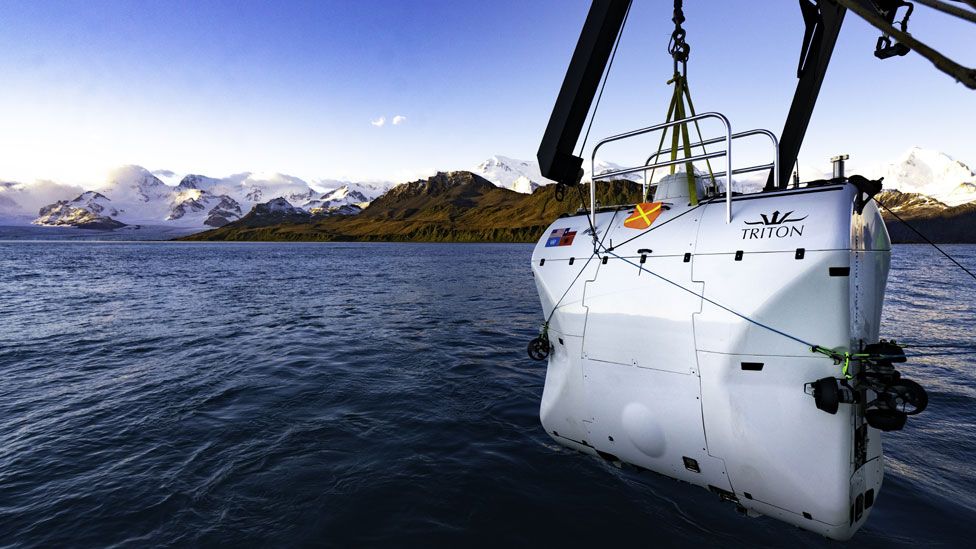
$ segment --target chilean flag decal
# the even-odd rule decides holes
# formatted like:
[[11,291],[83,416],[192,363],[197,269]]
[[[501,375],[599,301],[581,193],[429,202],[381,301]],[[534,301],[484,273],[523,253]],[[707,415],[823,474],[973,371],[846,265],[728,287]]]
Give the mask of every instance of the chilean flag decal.
[[552,231],[544,246],[549,247],[569,246],[572,245],[574,239],[577,233],[569,228],[563,229],[556,229]]

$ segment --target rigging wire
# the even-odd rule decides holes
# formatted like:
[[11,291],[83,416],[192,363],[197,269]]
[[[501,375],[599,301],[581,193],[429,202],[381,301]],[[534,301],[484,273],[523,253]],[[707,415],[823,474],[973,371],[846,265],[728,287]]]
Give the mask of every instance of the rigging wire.
[[[904,355],[881,355],[858,353],[843,353],[811,343],[805,340],[751,318],[711,299],[691,289],[685,287],[636,263],[616,254],[606,249],[605,252],[661,280],[709,303],[752,324],[789,339],[807,346],[811,351],[820,353],[845,364],[844,371],[846,376],[847,365],[852,358],[856,359],[865,358],[872,360],[904,358]],[[976,355],[976,349],[971,350],[912,353],[911,357],[952,356]],[[907,345],[903,347],[914,347]]]
[[543,327],[547,327],[553,316],[566,296],[575,284],[590,262],[596,255],[594,251],[586,261],[580,270],[568,286],[560,298],[553,306],[552,310],[546,319]]
[[638,234],[620,243],[614,247],[619,247],[631,242],[659,228],[664,226],[673,221],[704,206],[707,203],[699,203],[699,204],[659,224],[654,225],[644,230]]
[[[748,322],[806,346],[814,352],[819,352],[844,363],[844,373],[847,378],[847,365],[853,357],[887,358],[883,355],[873,355],[842,353],[816,345],[751,318],[647,269],[613,252],[614,247],[606,248],[604,242],[620,208],[616,208],[602,238],[598,238],[590,215],[586,216],[595,246],[593,252],[554,305],[543,326],[543,336],[547,333],[549,323],[562,302],[594,257],[600,257],[600,250],[621,260],[665,282],[697,297]],[[684,41],[685,32],[680,26],[684,19],[681,9],[682,0],[675,0],[675,16],[673,20],[676,26],[669,49],[675,61],[675,100],[680,101],[686,96],[693,115],[695,111],[685,83],[683,91],[679,86],[679,77],[683,82],[686,77],[686,64],[689,50]],[[629,15],[630,9],[629,5],[618,33],[580,149],[579,156],[582,155],[596,116]],[[976,275],[884,204],[877,200],[875,201],[899,221],[918,235],[975,280]],[[966,345],[907,345],[903,347],[951,348],[956,351],[915,353],[911,356],[974,355],[976,350],[957,350],[971,348]],[[693,199],[694,207],[657,226],[648,229],[618,245],[623,245],[698,208],[700,204]],[[678,136],[675,128],[672,147],[672,157],[676,154]],[[580,184],[576,186],[582,203],[586,204]],[[676,109],[673,101],[668,114],[669,121],[673,110],[681,110],[682,104]],[[727,182],[727,192],[731,192],[731,167]],[[708,168],[714,185],[715,179],[709,162]],[[696,120],[695,125],[701,142],[701,131]],[[594,174],[591,173],[590,185],[595,185]],[[590,204],[591,211],[596,212],[596,204]],[[687,134],[685,134],[686,155],[688,151]],[[682,65],[682,73],[678,72],[678,63]]]
[[[578,156],[582,157],[584,149],[602,99],[602,96],[609,78],[618,48],[624,32],[632,4],[631,2],[626,9],[622,23],[614,44],[608,64],[601,83],[599,92],[593,108],[584,138],[580,146]],[[596,230],[589,216],[586,217],[595,243],[596,239]],[[582,194],[582,189],[578,183],[576,186],[580,196],[581,204],[585,206],[585,200]],[[593,178],[594,174],[591,173],[591,185],[595,185]],[[590,204],[591,209],[595,210],[596,204]],[[562,200],[559,197],[559,191],[557,188],[557,200]]]
[[917,229],[899,216],[890,208],[881,201],[875,200],[876,203],[880,205],[892,215],[896,219],[914,232],[948,259],[975,280],[976,280],[976,275],[959,262]]
[[[748,322],[772,332],[807,346],[814,352],[822,353],[837,361],[844,361],[846,374],[846,365],[852,357],[861,357],[861,354],[853,355],[849,353],[843,353],[822,347],[758,321],[717,302],[697,292],[652,271],[645,267],[615,253],[610,249],[603,248],[605,252],[661,280],[709,303]],[[976,348],[972,350],[912,353],[912,357],[972,355],[976,354]],[[873,359],[898,358],[881,355],[864,355]],[[965,345],[949,346],[948,344],[945,348],[964,349],[970,346]],[[921,347],[921,345],[907,346],[904,347]]]
[[[613,252],[613,247],[608,248],[602,243],[608,235],[613,218],[606,232],[597,243],[597,248],[602,248],[603,252],[659,279],[664,282],[692,295],[752,324],[801,344],[805,346],[813,352],[823,354],[844,366],[843,372],[848,378],[847,369],[851,359],[867,359],[871,360],[903,358],[904,356],[841,352],[820,346],[751,318],[699,293],[650,270],[643,266]],[[911,344],[901,346],[905,348],[915,348],[952,349],[947,351],[913,352],[910,357],[957,356],[967,356],[976,355],[976,347],[966,344]],[[554,305],[543,326],[543,332],[547,332],[549,323],[562,302],[594,257],[599,257],[599,252],[596,248],[559,299]],[[668,221],[671,221],[697,208],[696,206]],[[650,229],[633,238],[641,236],[653,229]],[[614,211],[614,217],[619,209]],[[632,238],[625,242],[631,242]]]
[[802,344],[813,350],[822,349],[821,347],[748,317],[707,297],[695,291],[685,287],[644,267],[608,250],[607,253],[665,282],[697,297],[717,307],[760,327],[787,338]]
[[[563,300],[579,278],[586,269],[590,262],[594,257],[598,257],[598,248],[603,246],[603,242],[606,238],[609,232],[617,213],[619,209],[614,211],[614,215],[607,227],[602,239],[599,240],[593,251],[580,270],[568,286],[558,301],[554,305],[544,324],[544,329],[548,326],[549,322]],[[589,215],[585,216],[590,223],[590,227],[593,228]],[[594,239],[596,233],[594,228]]]
[[[582,157],[583,151],[598,110],[603,93],[609,77],[618,47],[625,29],[632,3],[632,1],[625,12],[621,27],[616,39],[603,80],[601,84],[599,93],[595,103],[585,135],[578,156]],[[593,174],[590,175],[592,180]]]
[[[585,216],[593,239],[595,244],[596,236],[596,229],[593,224],[591,217],[588,212]],[[585,205],[585,199],[582,190],[582,186],[578,184],[576,188],[580,197],[581,205]],[[595,245],[593,254],[597,254],[597,248]],[[591,178],[590,184],[593,185],[595,184],[592,178],[592,173]],[[595,210],[595,203],[590,206]]]

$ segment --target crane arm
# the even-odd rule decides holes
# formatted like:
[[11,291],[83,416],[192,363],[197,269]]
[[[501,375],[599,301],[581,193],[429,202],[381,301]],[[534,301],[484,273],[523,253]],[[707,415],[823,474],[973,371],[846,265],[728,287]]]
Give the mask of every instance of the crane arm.
[[537,155],[542,176],[563,185],[575,185],[580,181],[582,174],[582,158],[574,155],[574,150],[613,48],[615,42],[622,28],[631,0],[594,0],[588,14],[578,42],[558,96]]
[[[845,15],[849,9],[883,32],[874,55],[882,59],[903,55],[913,49],[931,61],[935,66],[969,87],[976,88],[976,70],[958,64],[913,38],[906,29],[912,5],[904,0],[799,0],[805,30],[797,74],[798,82],[780,140],[779,176],[780,186],[785,187],[795,163],[814,109]],[[578,184],[582,176],[582,158],[573,153],[616,42],[622,30],[632,0],[593,0],[537,154],[542,175],[561,186]],[[973,20],[976,14],[935,0],[918,1],[967,20]],[[907,6],[909,11],[896,29],[894,19],[899,8]],[[767,190],[774,190],[774,177],[771,172],[766,185]],[[900,41],[892,46],[890,36]]]
[[[848,9],[883,32],[874,55],[880,59],[904,55],[913,50],[932,62],[938,69],[970,88],[976,89],[976,70],[959,64],[914,38],[906,30],[907,18],[911,13],[911,4],[902,0],[798,0],[806,27],[797,75],[799,80],[780,140],[779,185],[784,189],[789,180],[807,129],[845,14]],[[975,13],[938,2],[917,0],[922,3],[969,21],[976,21]],[[908,7],[908,14],[898,27],[895,26],[896,13],[900,7]],[[774,178],[771,172],[766,184],[766,190],[774,190]],[[899,41],[891,47],[889,36]]]
[[[805,24],[805,30],[797,72],[798,84],[780,138],[779,181],[782,188],[788,183],[816,103],[846,12],[846,8],[832,1],[800,0],[801,13]],[[770,173],[765,187],[768,191],[774,189],[774,175]]]

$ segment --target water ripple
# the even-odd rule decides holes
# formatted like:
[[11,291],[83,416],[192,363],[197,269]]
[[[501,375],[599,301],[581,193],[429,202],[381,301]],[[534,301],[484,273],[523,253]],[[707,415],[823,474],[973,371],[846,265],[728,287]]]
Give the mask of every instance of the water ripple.
[[[539,306],[528,264],[531,247],[519,245],[49,243],[0,243],[0,443],[0,540],[19,546],[248,545],[352,545],[619,544],[642,540],[671,545],[824,546],[822,539],[766,518],[746,519],[702,490],[579,455],[552,443],[539,426],[537,413],[545,371],[523,357],[525,341],[538,330]],[[855,540],[862,546],[956,545],[976,534],[976,476],[970,462],[976,443],[974,357],[946,356],[913,360],[905,369],[930,389],[930,412],[885,439],[888,474],[872,518]],[[902,341],[971,344],[976,291],[926,247],[896,247],[883,332]],[[954,246],[951,251],[976,266],[976,246]]]

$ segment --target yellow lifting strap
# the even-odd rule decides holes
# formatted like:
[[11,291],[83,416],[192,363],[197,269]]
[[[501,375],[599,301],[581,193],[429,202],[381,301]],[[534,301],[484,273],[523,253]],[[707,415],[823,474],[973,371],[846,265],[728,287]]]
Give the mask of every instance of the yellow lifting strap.
[[[666,84],[674,84],[674,90],[667,114],[666,123],[678,120],[683,120],[696,114],[688,86],[686,77],[676,71],[674,75]],[[671,149],[670,159],[673,161],[678,159],[679,146],[683,150],[684,158],[692,157],[692,149],[687,123],[681,123],[670,127],[671,135]],[[692,162],[685,162],[685,169],[688,185],[688,189],[691,205],[697,205],[699,200],[695,178],[694,168]],[[668,130],[666,129],[662,134],[655,160],[663,152],[663,146]],[[709,175],[714,186],[715,183],[714,176],[710,162],[706,159]],[[703,139],[697,119],[694,123],[700,143]],[[670,173],[674,174],[677,166],[673,163],[670,167]],[[655,171],[651,171],[651,180]]]

